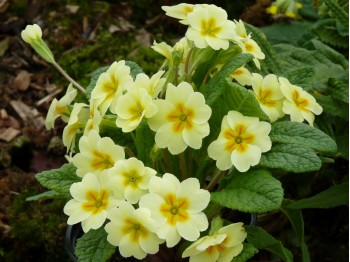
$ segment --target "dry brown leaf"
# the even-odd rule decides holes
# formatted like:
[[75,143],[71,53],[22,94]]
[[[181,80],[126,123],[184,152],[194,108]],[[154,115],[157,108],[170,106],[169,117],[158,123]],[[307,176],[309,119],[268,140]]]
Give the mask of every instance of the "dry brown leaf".
[[3,141],[9,142],[15,138],[20,132],[20,131],[11,127],[4,129],[0,129],[0,140],[5,140]]
[[31,82],[31,74],[24,70],[21,70],[14,79],[12,83],[13,87],[17,88],[18,90],[23,91],[27,90]]
[[66,10],[69,12],[67,13],[74,14],[78,11],[79,7],[80,6],[74,5],[66,5]]
[[0,0],[0,13],[2,13],[6,11],[9,5],[8,0]]
[[151,45],[151,35],[148,31],[143,28],[142,28],[138,30],[135,36],[136,40],[141,44],[145,46],[150,47]]

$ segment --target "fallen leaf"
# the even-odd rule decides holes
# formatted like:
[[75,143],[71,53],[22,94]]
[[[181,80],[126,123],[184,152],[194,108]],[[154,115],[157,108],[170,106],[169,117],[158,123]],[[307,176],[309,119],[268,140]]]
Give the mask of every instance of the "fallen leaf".
[[16,88],[21,91],[26,91],[28,88],[31,82],[31,74],[24,70],[21,70],[14,79],[12,83],[12,85]]
[[74,5],[66,5],[66,9],[69,13],[74,14],[78,11],[79,7],[80,6]]
[[15,138],[20,132],[20,131],[11,127],[10,127],[3,130],[0,129],[0,140],[5,140],[3,141],[9,142]]
[[0,13],[2,13],[6,11],[9,5],[8,0],[0,0]]
[[135,34],[135,39],[141,44],[145,46],[150,47],[151,45],[151,35],[148,31],[143,28],[142,28],[138,30],[136,36]]
[[0,42],[0,57],[2,57],[6,52],[9,46],[9,39],[11,38],[7,37],[5,39]]

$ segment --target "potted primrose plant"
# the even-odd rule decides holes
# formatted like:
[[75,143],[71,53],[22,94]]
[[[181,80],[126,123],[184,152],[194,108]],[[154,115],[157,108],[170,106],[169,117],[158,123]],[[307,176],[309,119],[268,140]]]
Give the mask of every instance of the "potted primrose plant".
[[[62,211],[68,216],[67,225],[81,225],[82,231],[76,243],[74,260],[107,261],[115,252],[126,258],[151,261],[171,261],[187,259],[191,261],[245,261],[259,251],[254,236],[269,235],[262,229],[231,215],[237,211],[249,214],[272,212],[279,209],[283,200],[283,189],[280,181],[273,175],[273,171],[281,169],[293,172],[303,172],[320,169],[321,162],[316,153],[333,152],[337,149],[334,141],[314,125],[315,115],[322,114],[322,108],[311,94],[284,77],[261,70],[261,62],[266,58],[254,37],[253,27],[242,22],[229,19],[225,10],[214,5],[184,3],[173,6],[162,6],[167,15],[177,19],[187,28],[185,35],[173,47],[164,42],[154,42],[151,48],[165,57],[162,67],[154,75],[146,75],[138,65],[131,61],[120,60],[94,71],[89,85],[85,89],[69,76],[56,62],[51,51],[43,40],[40,26],[30,24],[22,32],[22,39],[28,43],[45,59],[57,68],[70,83],[64,96],[53,100],[46,118],[46,128],[52,129],[56,118],[61,117],[66,124],[63,133],[63,142],[67,150],[68,163],[58,169],[42,172],[36,176],[39,182],[50,190],[40,196],[58,196],[68,198]],[[77,91],[85,94],[85,102],[75,102]],[[254,214],[251,223],[255,224]]]

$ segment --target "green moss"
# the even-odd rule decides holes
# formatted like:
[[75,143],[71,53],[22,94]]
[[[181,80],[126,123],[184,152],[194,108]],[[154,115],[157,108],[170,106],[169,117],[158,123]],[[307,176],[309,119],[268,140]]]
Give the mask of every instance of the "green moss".
[[[31,258],[40,261],[62,261],[66,256],[65,250],[63,245],[66,225],[66,217],[62,212],[65,201],[61,199],[41,201],[37,202],[27,202],[25,199],[29,196],[39,193],[38,190],[29,189],[19,195],[12,204],[8,212],[9,218],[9,222],[11,229],[11,238],[16,240],[13,247],[11,244],[11,239],[2,239],[4,246],[3,252],[8,261],[32,261]],[[40,252],[36,251],[40,248]]]

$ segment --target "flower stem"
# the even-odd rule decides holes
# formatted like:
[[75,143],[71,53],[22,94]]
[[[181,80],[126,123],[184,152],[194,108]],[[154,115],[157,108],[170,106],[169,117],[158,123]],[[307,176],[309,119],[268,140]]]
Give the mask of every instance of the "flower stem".
[[59,72],[69,81],[80,91],[84,94],[86,94],[86,90],[79,84],[67,74],[61,66],[54,61],[53,63],[52,63]]
[[185,158],[184,152],[180,154],[179,153],[180,167],[180,173],[182,181],[186,179],[187,178],[188,178],[187,170],[187,166]]
[[206,188],[206,190],[211,191],[218,183],[224,176],[227,173],[224,171],[219,170],[214,176]]

